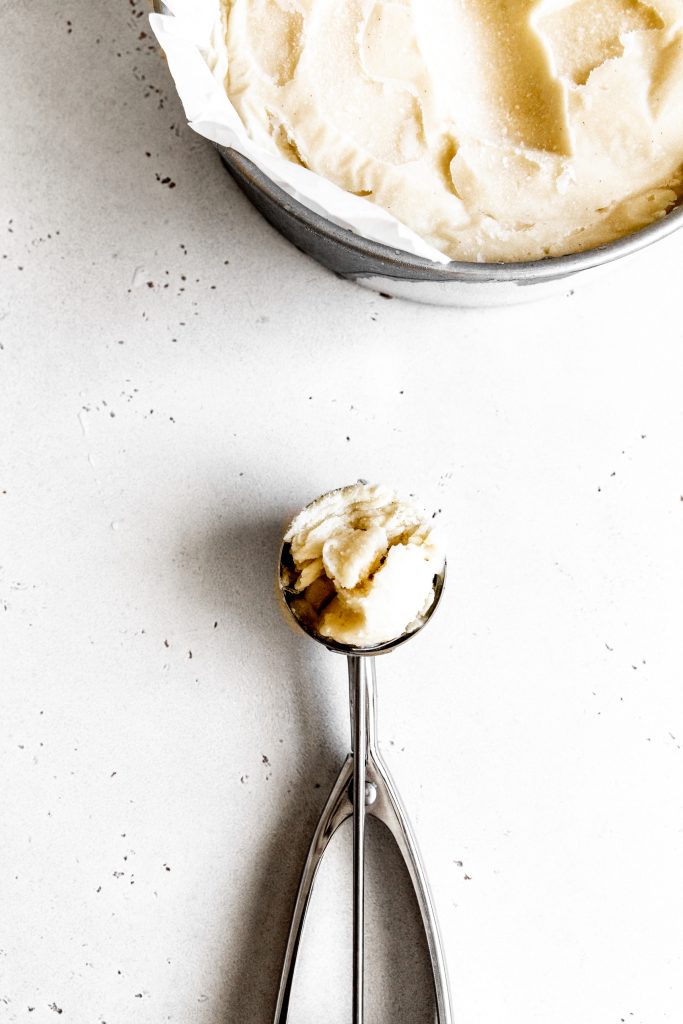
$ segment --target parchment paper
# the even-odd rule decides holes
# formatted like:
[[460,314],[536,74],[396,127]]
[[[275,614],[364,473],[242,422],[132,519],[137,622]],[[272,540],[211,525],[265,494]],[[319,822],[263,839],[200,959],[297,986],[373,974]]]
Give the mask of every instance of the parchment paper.
[[219,0],[165,0],[171,15],[150,14],[151,26],[165,54],[190,126],[201,135],[216,143],[236,150],[256,164],[268,177],[305,206],[340,226],[388,246],[444,264],[450,262],[447,257],[386,211],[364,199],[346,192],[313,172],[265,150],[250,139],[240,118],[228,97],[224,85],[228,61]]

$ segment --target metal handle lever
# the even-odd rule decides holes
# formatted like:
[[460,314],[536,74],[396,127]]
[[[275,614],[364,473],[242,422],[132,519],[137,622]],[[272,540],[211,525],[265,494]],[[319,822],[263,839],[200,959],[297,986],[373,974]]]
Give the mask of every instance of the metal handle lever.
[[[376,738],[376,679],[373,659],[349,659],[364,663],[348,669],[351,697],[352,735],[354,739],[354,753],[347,757],[328,799],[313,837],[300,882],[287,944],[275,1011],[274,1024],[287,1024],[296,960],[315,877],[325,851],[338,827],[354,813],[354,756],[359,749],[366,755],[361,804],[364,814],[372,814],[390,830],[401,853],[413,885],[421,916],[431,963],[437,1024],[453,1024],[446,964],[433,900],[415,836],[395,783],[379,751]],[[362,933],[358,933],[359,922],[354,912],[354,1013],[358,1011],[356,961],[359,950],[361,955],[360,980],[362,985]],[[363,694],[364,714],[358,716],[356,700]],[[358,880],[354,875],[354,903],[362,891],[362,872],[361,868],[361,891],[357,890]],[[362,682],[355,673],[356,668],[362,676]],[[354,839],[354,861],[357,854]],[[360,1006],[362,1014],[362,991]]]

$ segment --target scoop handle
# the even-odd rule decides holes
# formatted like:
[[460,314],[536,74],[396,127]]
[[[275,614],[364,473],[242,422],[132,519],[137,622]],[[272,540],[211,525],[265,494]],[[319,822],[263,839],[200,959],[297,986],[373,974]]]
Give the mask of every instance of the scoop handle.
[[[351,723],[354,753],[348,755],[327,801],[313,837],[300,882],[288,939],[273,1024],[287,1024],[290,1000],[297,955],[316,874],[326,848],[340,825],[354,814],[354,796],[363,778],[363,799],[355,802],[363,811],[363,817],[369,813],[382,822],[392,834],[400,851],[412,882],[422,920],[432,972],[437,1024],[452,1024],[452,1013],[446,963],[434,903],[416,838],[396,785],[381,755],[376,738],[377,705],[375,665],[373,658],[357,658],[358,664],[349,664]],[[362,906],[360,920],[354,912],[354,969],[359,958],[360,976],[354,974],[354,986],[362,981],[363,959]],[[362,895],[362,843],[354,837],[354,869],[357,854],[361,859],[361,879],[354,874],[354,901]],[[363,760],[363,771],[354,776],[354,766]],[[360,991],[360,1011],[364,1005]],[[353,1012],[359,1008],[356,1001]]]
[[369,748],[368,722],[370,718],[368,711],[369,698],[368,675],[375,666],[371,658],[350,655],[347,659],[348,667],[353,753],[352,809],[353,819],[353,921],[352,1024],[363,1024],[364,1014],[364,865],[366,794],[366,776]]

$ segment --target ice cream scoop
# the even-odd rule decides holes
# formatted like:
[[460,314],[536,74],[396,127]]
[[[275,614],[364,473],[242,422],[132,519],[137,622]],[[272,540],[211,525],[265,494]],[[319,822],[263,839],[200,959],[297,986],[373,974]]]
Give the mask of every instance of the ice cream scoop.
[[280,584],[285,602],[298,623],[317,640],[342,653],[372,654],[391,649],[417,632],[428,621],[440,597],[445,571],[445,556],[431,520],[413,499],[404,498],[386,486],[361,482],[326,493],[307,506],[294,519],[285,534],[280,559]]
[[[387,488],[361,482],[321,496],[296,517],[285,535],[279,559],[279,578],[282,597],[297,623],[314,639],[334,651],[347,655],[349,686],[352,747],[330,795],[313,838],[297,894],[277,1000],[274,1024],[287,1024],[295,964],[315,876],[328,843],[341,823],[353,815],[353,1024],[364,1024],[364,844],[366,811],[382,820],[395,837],[411,878],[422,917],[431,962],[438,1024],[452,1024],[446,967],[433,902],[413,832],[394,782],[381,756],[376,737],[376,683],[374,655],[389,652],[413,636],[427,623],[441,598],[447,565],[426,518],[413,503],[404,501]],[[393,601],[392,586],[408,591]],[[389,615],[383,603],[393,607]]]

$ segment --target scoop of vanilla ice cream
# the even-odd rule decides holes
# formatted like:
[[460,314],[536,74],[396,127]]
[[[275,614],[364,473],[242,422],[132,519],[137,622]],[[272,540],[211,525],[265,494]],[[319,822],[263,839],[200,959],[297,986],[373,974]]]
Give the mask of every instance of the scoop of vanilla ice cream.
[[414,502],[401,498],[387,486],[359,483],[325,494],[303,510],[293,521],[284,538],[289,545],[293,569],[287,588],[294,597],[290,604],[295,615],[321,635],[355,647],[369,647],[396,639],[413,627],[428,610],[434,598],[434,577],[443,571],[444,555],[430,521]]

